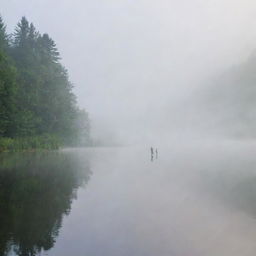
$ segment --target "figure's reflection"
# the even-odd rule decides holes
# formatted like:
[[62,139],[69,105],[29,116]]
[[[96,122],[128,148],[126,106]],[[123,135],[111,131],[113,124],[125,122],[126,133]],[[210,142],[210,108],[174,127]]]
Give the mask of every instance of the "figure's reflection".
[[71,204],[76,195],[76,191],[78,187],[88,182],[90,175],[89,163],[83,158],[83,163],[70,154],[66,153],[45,153],[6,155],[0,159],[0,255],[7,255],[12,252],[12,255],[29,256],[37,255],[43,250],[48,250],[53,247],[60,228],[62,224],[63,215],[70,213]]

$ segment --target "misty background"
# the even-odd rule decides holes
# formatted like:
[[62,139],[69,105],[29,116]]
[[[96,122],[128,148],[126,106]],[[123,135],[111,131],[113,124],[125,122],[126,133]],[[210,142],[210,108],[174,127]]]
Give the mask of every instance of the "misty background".
[[[253,54],[256,44],[256,5],[253,1],[215,0],[193,0],[153,1],[149,0],[125,1],[120,0],[98,1],[85,1],[79,0],[63,1],[38,0],[34,1],[2,0],[0,11],[8,25],[8,31],[13,31],[20,17],[25,16],[42,32],[46,31],[53,37],[62,56],[62,63],[67,67],[80,106],[89,112],[92,123],[92,134],[95,140],[107,144],[157,143],[171,136],[179,138],[187,134],[229,134],[232,127],[234,135],[253,135],[254,123],[254,94],[254,86],[256,79],[254,68],[256,63]],[[243,90],[245,82],[248,86]]]

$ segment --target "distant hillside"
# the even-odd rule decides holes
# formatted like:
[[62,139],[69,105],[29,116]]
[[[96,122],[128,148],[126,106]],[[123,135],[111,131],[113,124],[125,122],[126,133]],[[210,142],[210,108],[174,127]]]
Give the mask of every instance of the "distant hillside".
[[205,112],[204,114],[213,128],[215,126],[216,130],[220,131],[226,135],[242,137],[256,137],[256,56],[251,56],[245,63],[231,68],[215,78],[206,86],[202,98]]

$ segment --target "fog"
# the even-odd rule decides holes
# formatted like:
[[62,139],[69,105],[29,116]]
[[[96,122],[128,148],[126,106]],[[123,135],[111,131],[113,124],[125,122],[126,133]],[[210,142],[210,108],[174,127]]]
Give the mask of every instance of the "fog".
[[205,108],[200,97],[207,92],[208,81],[216,75],[235,65],[242,63],[252,54],[256,44],[256,30],[254,26],[256,19],[256,3],[248,0],[241,1],[235,0],[162,0],[157,1],[147,0],[127,1],[129,0],[89,1],[85,0],[61,1],[40,0],[34,1],[2,0],[0,11],[8,27],[8,31],[12,31],[20,18],[25,15],[36,27],[39,31],[48,33],[56,42],[62,56],[62,62],[67,68],[77,96],[79,105],[89,112],[92,123],[92,134],[95,139],[106,143],[119,144],[132,144],[159,143],[170,137],[181,138],[185,134],[196,137],[214,130],[216,125],[207,114],[200,111]]

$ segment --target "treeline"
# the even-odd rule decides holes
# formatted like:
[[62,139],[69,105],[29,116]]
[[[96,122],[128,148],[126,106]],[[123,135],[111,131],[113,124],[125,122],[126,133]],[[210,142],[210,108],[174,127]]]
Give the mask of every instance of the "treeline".
[[37,141],[43,140],[44,136],[51,137],[65,144],[88,144],[90,127],[87,112],[78,108],[76,102],[76,98],[72,91],[72,85],[69,79],[67,71],[60,62],[60,55],[54,41],[50,38],[48,34],[40,34],[33,25],[24,16],[17,25],[13,34],[8,34],[2,17],[0,15],[0,152],[1,150],[1,144],[8,144],[6,138],[10,138],[14,141],[18,138],[25,138],[38,137]]

